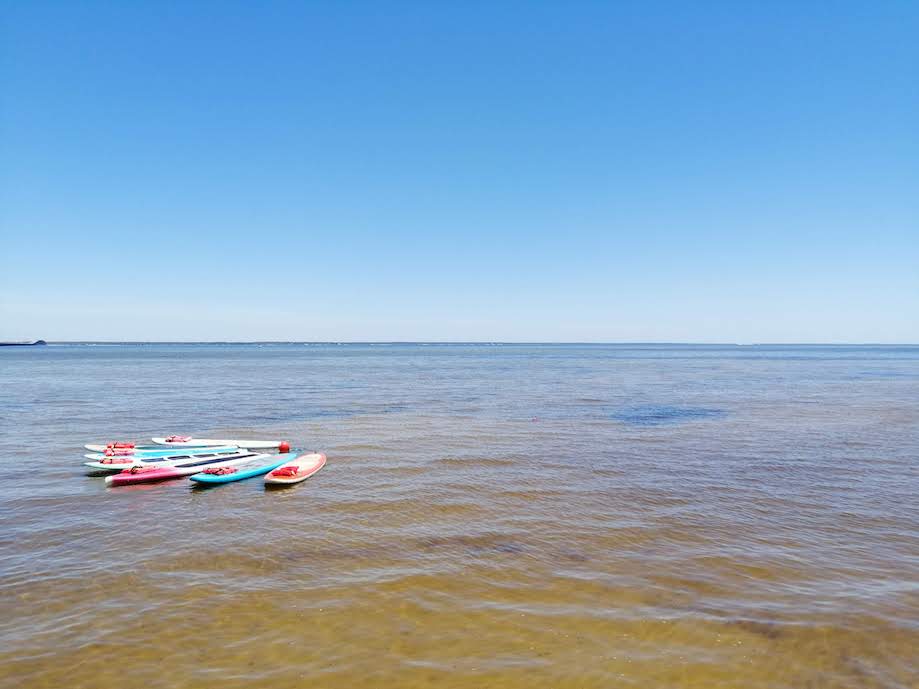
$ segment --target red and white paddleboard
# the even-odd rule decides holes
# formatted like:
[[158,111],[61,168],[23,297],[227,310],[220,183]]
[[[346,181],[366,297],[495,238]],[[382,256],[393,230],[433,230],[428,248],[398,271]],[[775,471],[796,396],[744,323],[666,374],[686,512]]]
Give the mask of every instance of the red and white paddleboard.
[[326,455],[319,453],[312,453],[302,455],[266,474],[264,480],[266,484],[277,485],[285,485],[298,483],[308,478],[320,470],[326,464]]

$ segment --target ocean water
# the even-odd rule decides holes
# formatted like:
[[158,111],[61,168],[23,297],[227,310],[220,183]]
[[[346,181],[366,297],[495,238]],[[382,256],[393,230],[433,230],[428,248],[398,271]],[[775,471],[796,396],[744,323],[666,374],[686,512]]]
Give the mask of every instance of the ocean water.
[[[348,687],[353,689],[683,687],[914,689],[919,685],[919,346],[290,345],[82,345],[0,349],[0,687],[110,688]],[[259,479],[202,490],[185,481],[112,489],[82,471],[81,444],[175,433],[217,437],[276,437],[328,454],[323,471],[295,488],[267,492]]]

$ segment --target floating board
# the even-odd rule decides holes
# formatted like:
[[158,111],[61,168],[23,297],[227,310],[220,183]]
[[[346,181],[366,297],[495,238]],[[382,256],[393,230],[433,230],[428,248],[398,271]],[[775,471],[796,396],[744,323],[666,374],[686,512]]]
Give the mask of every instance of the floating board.
[[236,446],[248,449],[273,449],[278,448],[283,441],[244,440],[208,439],[195,438],[185,441],[176,441],[170,442],[166,437],[155,437],[151,440],[158,445],[167,445],[177,447],[201,446],[230,445]]
[[104,459],[143,459],[166,458],[180,456],[186,456],[192,454],[201,454],[234,451],[240,451],[239,447],[231,445],[225,446],[209,446],[193,448],[182,448],[166,449],[161,446],[155,446],[157,450],[143,450],[121,455],[113,455],[109,456],[102,453],[92,453],[83,455],[88,459],[94,461],[101,461]]
[[166,466],[151,466],[147,465],[132,467],[113,475],[108,476],[104,479],[108,485],[116,486],[160,481],[178,478],[198,473],[206,466],[230,466],[265,459],[268,455],[258,455],[254,453],[245,453],[240,455],[207,459],[200,459],[182,464],[174,464]]
[[326,464],[326,455],[319,453],[311,453],[299,456],[296,460],[286,462],[266,475],[264,480],[267,485],[284,485],[298,483],[308,478],[320,470]]
[[213,450],[206,450],[198,452],[173,453],[169,456],[163,457],[109,457],[84,463],[84,465],[94,470],[111,471],[118,471],[135,466],[166,466],[198,461],[199,459],[212,460],[216,458],[237,456],[243,454],[252,454],[238,448],[232,448],[226,449],[221,448]]
[[296,459],[300,453],[295,451],[281,455],[265,455],[265,460],[261,460],[250,467],[249,463],[240,466],[220,467],[216,469],[224,469],[229,473],[219,474],[202,472],[190,476],[190,480],[203,484],[217,484],[238,481],[265,474]]
[[[143,452],[154,451],[163,451],[163,445],[153,444],[139,444],[131,448],[125,448]],[[86,444],[82,447],[91,452],[103,452],[110,447],[108,444]],[[214,447],[214,445],[204,444],[189,443],[181,446],[183,449],[188,448],[203,448]]]

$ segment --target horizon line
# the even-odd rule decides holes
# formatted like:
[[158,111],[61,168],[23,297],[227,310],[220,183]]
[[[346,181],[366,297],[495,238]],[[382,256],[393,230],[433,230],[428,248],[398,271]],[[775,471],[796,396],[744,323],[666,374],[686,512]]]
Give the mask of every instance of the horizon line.
[[300,344],[311,345],[563,345],[632,346],[715,346],[738,347],[788,346],[870,346],[882,347],[919,346],[919,343],[903,342],[866,342],[844,341],[808,342],[777,341],[771,342],[670,341],[571,341],[489,340],[46,340],[47,345],[71,345],[90,344],[113,345],[247,345],[258,344],[281,345]]

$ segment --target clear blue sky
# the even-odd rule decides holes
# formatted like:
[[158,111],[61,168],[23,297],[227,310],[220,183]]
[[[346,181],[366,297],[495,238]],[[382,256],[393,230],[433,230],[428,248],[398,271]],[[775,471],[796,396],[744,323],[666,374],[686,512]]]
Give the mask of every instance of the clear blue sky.
[[0,339],[226,339],[793,342],[919,342],[919,2],[191,2],[54,2],[11,0],[0,5],[0,223],[3,263],[0,279]]

